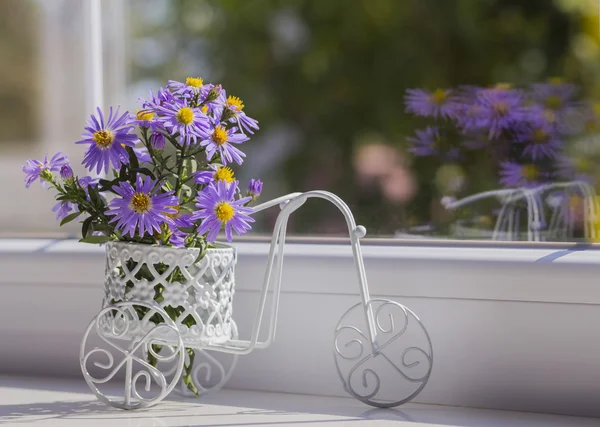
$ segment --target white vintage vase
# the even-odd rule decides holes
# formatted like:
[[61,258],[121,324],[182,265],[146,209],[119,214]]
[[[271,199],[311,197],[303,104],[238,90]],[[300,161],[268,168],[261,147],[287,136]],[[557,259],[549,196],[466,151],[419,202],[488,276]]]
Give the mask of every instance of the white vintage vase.
[[[233,247],[221,244],[207,250],[205,256],[199,260],[200,250],[195,248],[177,248],[121,242],[108,242],[106,246],[106,270],[104,308],[115,302],[126,301],[141,301],[162,308],[174,321],[186,346],[193,346],[225,343],[232,338],[232,301],[234,293],[234,268],[237,258]],[[126,334],[120,336],[125,339],[148,332],[155,326],[152,319],[152,310],[146,315],[142,313],[130,319]],[[114,336],[114,323],[105,322],[106,334]],[[175,272],[178,279],[172,280]],[[192,327],[185,324],[193,323]]]

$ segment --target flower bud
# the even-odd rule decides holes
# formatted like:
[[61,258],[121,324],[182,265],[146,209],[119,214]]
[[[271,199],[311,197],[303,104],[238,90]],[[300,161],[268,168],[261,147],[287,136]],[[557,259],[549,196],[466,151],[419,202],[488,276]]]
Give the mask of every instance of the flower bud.
[[210,90],[205,100],[205,102],[210,102],[216,100],[220,94],[220,93],[222,89],[221,85],[216,85]]
[[235,113],[234,111],[228,108],[226,108],[223,112],[221,117],[221,121],[227,121],[232,118],[234,118],[236,114]]
[[73,171],[69,164],[65,164],[67,165],[63,165],[60,170],[60,175],[62,179],[66,181],[66,180],[74,178],[73,177]]
[[253,199],[255,199],[261,194],[263,185],[262,181],[261,181],[257,179],[251,179],[249,182],[247,195],[253,197]]
[[48,182],[52,183],[54,180],[54,178],[51,170],[46,168],[44,168],[40,174],[41,179]]
[[150,139],[150,143],[153,149],[158,150],[163,150],[165,146],[166,142],[165,136],[161,133],[159,132],[155,132],[151,135]]

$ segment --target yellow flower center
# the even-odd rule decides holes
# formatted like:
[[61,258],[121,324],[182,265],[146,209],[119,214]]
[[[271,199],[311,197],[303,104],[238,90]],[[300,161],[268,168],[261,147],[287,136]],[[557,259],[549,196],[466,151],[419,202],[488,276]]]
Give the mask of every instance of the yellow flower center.
[[583,199],[581,196],[577,195],[574,195],[570,197],[568,202],[571,209],[575,210],[580,208],[583,201]]
[[548,140],[549,134],[545,130],[538,128],[536,128],[533,133],[533,141],[536,142],[544,142]]
[[198,77],[194,78],[193,77],[189,77],[187,78],[186,79],[186,85],[189,86],[197,88],[201,88],[203,85],[203,79]]
[[582,172],[586,172],[591,170],[592,162],[587,158],[580,158],[575,161],[575,169],[578,171]]
[[114,140],[114,135],[111,131],[105,130],[101,130],[93,133],[92,138],[98,147],[103,148],[107,148],[111,146]]
[[552,110],[546,109],[545,109],[543,113],[545,118],[548,122],[552,123],[556,122],[556,114]]
[[442,89],[436,89],[431,95],[431,102],[438,105],[442,105],[446,101],[447,97],[446,91]]
[[545,105],[549,108],[553,110],[558,110],[562,105],[562,101],[560,97],[556,96],[549,96],[545,101]]
[[242,101],[239,97],[232,96],[228,96],[227,101],[228,107],[231,108],[235,109],[237,111],[241,111],[244,107],[244,105]]
[[194,114],[191,108],[187,107],[183,107],[176,113],[176,118],[178,122],[184,125],[188,125],[192,123],[194,118]]
[[166,216],[173,219],[178,217],[180,212],[180,207],[178,206],[167,206],[167,208],[173,209],[177,211],[176,213],[165,213]]
[[497,83],[495,86],[496,89],[505,91],[511,89],[513,85],[510,83]]
[[548,81],[549,83],[555,85],[559,85],[564,83],[564,79],[563,79],[560,77],[552,77],[548,79]]
[[524,177],[530,181],[534,180],[537,176],[538,172],[537,173],[537,169],[534,165],[528,164],[530,165],[524,165],[521,170],[523,178]]
[[138,213],[146,213],[150,210],[151,206],[151,199],[146,193],[135,192],[131,199],[130,206],[132,210]]
[[137,110],[136,112],[137,120],[146,121],[151,121],[153,118],[154,113],[152,111],[144,110]]
[[201,107],[201,112],[205,114],[208,112],[209,107],[206,105],[205,105]]
[[228,167],[219,167],[215,173],[214,176],[215,180],[220,181],[218,180],[223,180],[227,182],[228,183],[230,183],[234,181],[234,173],[232,169]]
[[502,101],[498,101],[500,102],[495,103],[493,107],[495,111],[499,116],[503,117],[507,115],[509,111],[509,106],[506,102]]
[[233,207],[228,203],[226,202],[221,202],[217,205],[216,210],[216,214],[217,218],[223,222],[227,222],[233,218],[235,214]]
[[221,145],[225,144],[227,141],[227,136],[228,138],[227,132],[221,125],[217,125],[219,126],[216,126],[212,135],[211,138],[216,144]]

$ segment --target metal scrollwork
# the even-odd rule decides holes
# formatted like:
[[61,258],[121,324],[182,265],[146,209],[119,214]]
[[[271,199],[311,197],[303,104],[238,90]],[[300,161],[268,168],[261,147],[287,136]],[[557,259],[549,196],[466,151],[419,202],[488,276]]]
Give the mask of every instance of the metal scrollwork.
[[[342,317],[335,330],[334,349],[336,366],[346,391],[357,399],[372,406],[388,408],[400,405],[413,399],[425,386],[430,376],[433,364],[433,355],[431,341],[425,328],[416,315],[401,304],[388,300],[375,299],[369,301],[366,307],[362,302],[350,308]],[[369,309],[373,313],[375,338],[373,343],[370,337],[365,314]]]
[[[162,371],[146,361],[146,355],[150,354],[160,363],[173,363],[175,378],[180,378],[184,360],[184,345],[175,324],[163,310],[156,306],[140,302],[122,302],[106,307],[93,319],[86,331],[81,345],[80,362],[84,377],[90,388],[102,402],[123,409],[134,409],[147,407],[159,402],[171,392],[176,385],[176,380],[168,381]],[[122,372],[125,376],[124,388],[119,398],[109,397],[105,391],[101,391],[98,386],[106,384]],[[148,314],[140,321],[135,307],[149,309],[152,316],[162,316],[162,322],[155,324],[143,319],[150,318]],[[107,348],[87,348],[88,341],[96,336]],[[160,346],[162,351],[154,352],[154,346]]]
[[[230,378],[235,368],[239,355],[206,350],[198,346],[193,348],[195,355],[194,365],[191,374],[192,381],[198,391],[198,397],[202,397],[209,394],[220,390],[223,386]],[[179,384],[175,391],[184,396],[189,397],[195,397],[181,377]],[[172,378],[176,375],[175,367],[172,362],[168,364],[164,363],[160,363],[162,370],[167,378]],[[237,327],[232,320],[232,335],[233,339],[238,339],[238,334]],[[185,364],[189,364],[189,356],[186,351],[185,358]]]

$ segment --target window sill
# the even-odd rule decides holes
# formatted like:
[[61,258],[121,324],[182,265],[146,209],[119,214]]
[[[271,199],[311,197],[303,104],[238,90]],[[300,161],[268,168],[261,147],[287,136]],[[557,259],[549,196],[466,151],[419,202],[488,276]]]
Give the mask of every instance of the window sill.
[[555,427],[568,425],[572,427],[589,427],[597,425],[597,419],[526,413],[414,404],[409,404],[393,410],[381,410],[368,407],[355,400],[347,398],[325,398],[312,395],[279,394],[251,391],[225,390],[204,398],[200,402],[175,396],[148,410],[127,412],[106,406],[94,398],[82,380],[64,380],[41,378],[0,377],[0,422],[15,422],[22,426],[45,425],[54,421],[65,427],[73,426],[84,427],[110,423],[112,427],[152,425],[168,426],[199,425],[256,426],[260,425],[329,426],[333,423],[347,424],[354,426],[391,425],[399,427],[406,426],[473,426],[532,427],[536,426]]
[[[523,245],[519,247],[441,243],[431,244],[375,245],[371,242],[363,246],[369,285],[373,296],[389,298],[405,304],[421,318],[431,334],[435,358],[431,379],[416,401],[427,403],[590,416],[600,416],[597,403],[600,392],[600,346],[595,325],[600,324],[600,252],[594,248]],[[0,240],[0,267],[4,273],[0,278],[0,334],[3,344],[0,354],[0,371],[79,376],[78,345],[86,325],[100,308],[104,267],[103,248],[65,240]],[[322,242],[296,242],[286,246],[278,336],[271,348],[242,357],[229,385],[235,388],[285,392],[345,396],[332,359],[333,329],[346,309],[360,301],[350,247]],[[244,337],[249,333],[263,276],[268,243],[241,241],[238,247],[237,285],[234,316]]]

